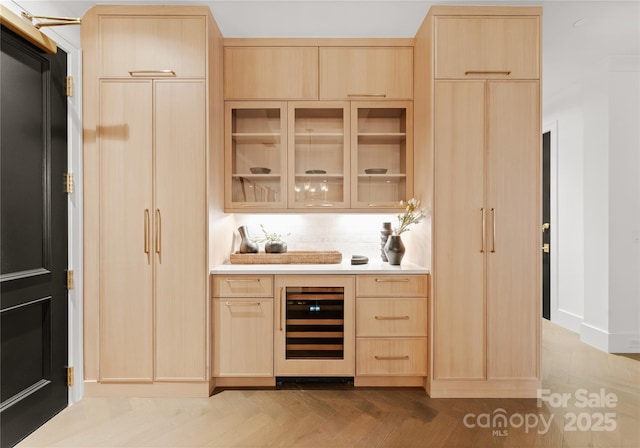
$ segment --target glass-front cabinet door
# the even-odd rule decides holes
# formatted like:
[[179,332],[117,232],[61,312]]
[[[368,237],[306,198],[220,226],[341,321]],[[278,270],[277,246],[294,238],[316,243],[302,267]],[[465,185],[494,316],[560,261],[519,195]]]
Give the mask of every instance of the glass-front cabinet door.
[[287,202],[287,177],[286,138],[287,110],[285,102],[227,102],[225,106],[226,121],[225,144],[225,210],[247,211],[253,209],[285,209]]
[[289,137],[288,150],[289,180],[287,193],[289,208],[328,210],[350,207],[348,194],[350,178],[349,163],[349,127],[350,117],[348,102],[290,102],[288,110],[288,133]]
[[351,137],[351,169],[352,173],[351,208],[382,209],[398,209],[399,200],[409,200],[413,194],[413,114],[411,102],[351,102],[351,111],[352,128]]

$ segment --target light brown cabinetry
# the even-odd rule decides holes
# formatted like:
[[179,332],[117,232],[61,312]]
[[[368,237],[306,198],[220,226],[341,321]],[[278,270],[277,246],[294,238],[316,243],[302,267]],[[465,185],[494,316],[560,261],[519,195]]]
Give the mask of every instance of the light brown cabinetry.
[[277,47],[261,46],[259,47],[226,47],[224,51],[224,88],[225,100],[307,100],[318,99],[318,47]]
[[185,78],[204,78],[206,74],[206,60],[203,56],[206,50],[206,16],[178,17],[155,15],[148,16],[136,15],[104,15],[99,18],[98,31],[100,35],[99,48],[99,77],[128,77],[137,76],[146,77],[150,75]]
[[348,208],[349,200],[349,142],[350,114],[348,102],[289,102],[288,123],[289,146],[288,151],[289,164],[288,180],[289,178],[288,204],[289,208],[300,208],[310,210],[337,208]]
[[225,118],[227,125],[225,136],[225,208],[229,210],[258,208],[265,209],[286,209],[287,199],[287,106],[285,102],[225,102]]
[[341,102],[337,101],[307,102],[238,102],[226,102],[225,163],[225,210],[230,211],[268,211],[293,209],[309,211],[357,209],[397,211],[399,202],[413,196],[413,119],[411,102]]
[[[208,42],[207,35],[214,36],[217,30],[207,8],[105,7],[97,6],[83,17],[84,88],[85,310],[85,374],[87,395],[208,395],[210,389],[209,372],[208,296],[207,145],[209,128],[207,120],[209,106],[208,89],[207,52],[222,40]],[[160,44],[170,38],[176,40],[166,45]]]
[[[433,211],[433,367],[429,390],[431,396],[507,396],[534,397],[540,384],[540,214],[540,81],[496,78],[537,78],[539,74],[521,61],[539,59],[539,8],[499,8],[500,17],[491,17],[491,8],[445,8],[432,10],[435,39],[433,99],[434,198]],[[494,62],[508,66],[509,75],[480,72],[497,70],[497,65],[482,66],[477,72],[465,75],[452,61],[475,61],[463,55],[468,51],[488,51],[488,41],[498,48]],[[451,46],[460,46],[460,52],[445,56],[441,53]],[[477,37],[468,39],[466,31]],[[509,37],[523,35],[518,41]],[[472,80],[438,78],[465,78]]]
[[352,171],[351,208],[371,209],[382,208],[392,209],[397,206],[400,200],[409,200],[413,195],[413,108],[411,102],[361,102],[351,102],[351,163]]
[[428,277],[424,275],[357,275],[356,283],[356,385],[413,385],[422,386],[427,372],[428,350],[427,346],[428,324]]
[[512,79],[536,79],[540,77],[540,23],[539,16],[482,16],[435,16],[435,78],[442,79],[505,78]]
[[217,385],[264,385],[273,383],[273,276],[256,276],[237,275],[233,276],[212,276],[214,341],[214,353],[213,372]]
[[408,100],[413,98],[413,49],[409,47],[321,47],[319,51],[320,83],[320,99],[325,100],[352,99],[392,99]]

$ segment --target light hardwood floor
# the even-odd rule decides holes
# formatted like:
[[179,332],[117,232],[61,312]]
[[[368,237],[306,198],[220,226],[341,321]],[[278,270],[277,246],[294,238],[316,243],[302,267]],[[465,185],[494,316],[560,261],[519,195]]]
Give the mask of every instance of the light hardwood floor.
[[[552,407],[547,401],[538,408],[536,399],[429,399],[421,389],[359,388],[337,385],[311,386],[285,385],[277,390],[223,390],[206,399],[85,399],[63,411],[21,443],[19,447],[301,447],[550,447],[607,447],[640,447],[640,361],[635,357],[607,354],[580,342],[577,335],[544,320],[543,331],[543,385],[553,399],[564,393],[570,394],[566,407]],[[593,393],[616,394],[616,407],[580,407],[580,389]],[[505,427],[465,427],[465,417],[471,412],[477,417],[466,417],[466,423],[484,423],[482,415],[505,414],[513,425]],[[598,414],[615,413],[610,419],[617,425],[614,431],[597,431],[593,429],[599,419]],[[533,424],[540,418],[551,422],[547,432],[542,421],[529,430],[522,426],[519,416]],[[576,413],[575,431],[570,431],[572,420],[568,413]],[[508,435],[500,435],[494,431],[508,431]]]

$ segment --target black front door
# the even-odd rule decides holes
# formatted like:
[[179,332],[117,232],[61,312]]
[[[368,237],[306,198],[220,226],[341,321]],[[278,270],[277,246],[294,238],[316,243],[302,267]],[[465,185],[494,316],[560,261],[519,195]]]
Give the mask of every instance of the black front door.
[[0,88],[0,320],[1,348],[0,443],[2,447],[12,446],[67,406],[66,365],[68,358],[68,332],[66,276],[67,262],[67,200],[63,180],[67,162],[67,106],[65,94],[66,55],[61,49],[54,55],[45,54],[3,27],[1,31]]

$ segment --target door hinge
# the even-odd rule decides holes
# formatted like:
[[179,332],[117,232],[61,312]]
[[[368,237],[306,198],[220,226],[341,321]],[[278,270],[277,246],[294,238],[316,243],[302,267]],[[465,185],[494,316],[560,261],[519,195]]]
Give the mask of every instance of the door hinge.
[[65,369],[67,369],[67,387],[72,387],[74,384],[74,368],[73,366],[69,366]]
[[74,271],[72,270],[68,270],[67,273],[67,290],[70,291],[74,289]]
[[68,97],[72,97],[73,95],[73,84],[74,84],[72,76],[67,76],[66,79],[66,96]]
[[74,189],[73,182],[73,174],[71,173],[66,173],[64,182],[65,184],[65,193],[70,194],[72,194]]

